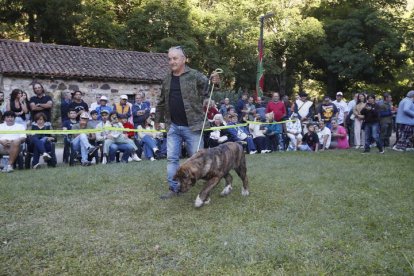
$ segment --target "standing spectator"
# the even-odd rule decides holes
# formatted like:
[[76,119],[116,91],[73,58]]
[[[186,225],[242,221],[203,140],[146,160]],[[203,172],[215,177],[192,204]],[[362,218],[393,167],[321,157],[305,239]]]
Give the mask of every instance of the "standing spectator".
[[307,128],[308,130],[306,134],[305,133],[302,140],[302,144],[297,148],[301,151],[313,151],[318,152],[319,146],[319,140],[318,136],[315,132],[315,130],[314,125],[310,124],[308,124]]
[[30,101],[31,117],[32,119],[38,113],[42,112],[46,115],[47,119],[47,122],[51,122],[51,111],[53,104],[52,98],[46,95],[43,87],[40,83],[36,82],[32,85],[35,96],[31,97]]
[[354,120],[354,139],[355,149],[363,148],[362,147],[361,136],[362,125],[364,120],[364,115],[361,114],[361,112],[364,108],[366,104],[366,99],[365,94],[361,93],[357,95],[357,101],[355,107],[353,108]]
[[332,119],[336,119],[338,114],[338,110],[335,104],[332,103],[329,96],[324,96],[322,104],[319,106],[318,113],[318,117],[319,121],[323,120],[327,128],[331,129],[331,121]]
[[[49,163],[52,158],[53,157],[49,154],[52,150],[52,143],[56,139],[50,134],[33,134],[30,140],[34,147],[32,165],[32,169],[37,169],[40,165],[39,161],[41,155],[45,162]],[[43,112],[35,114],[37,115],[34,118],[34,124],[32,124],[32,130],[51,130],[51,125],[46,123],[46,116]]]
[[132,106],[132,110],[133,122],[135,128],[136,128],[140,125],[142,125],[149,116],[150,114],[151,107],[149,103],[145,101],[141,93],[138,93],[135,97],[135,102]]
[[331,142],[330,147],[334,149],[347,149],[349,148],[349,144],[347,134],[345,127],[342,126],[338,124],[337,120],[332,120],[331,125],[332,123],[332,138]]
[[223,117],[225,117],[227,114],[230,108],[234,106],[230,104],[230,99],[226,97],[224,100],[223,104],[221,104],[220,110],[219,110]]
[[308,94],[303,91],[299,93],[299,98],[295,100],[294,105],[294,113],[298,114],[298,118],[300,119],[302,126],[304,129],[305,131],[307,124],[310,122],[308,121],[313,119],[313,111],[312,107],[314,102],[307,100]]
[[[2,169],[2,172],[8,173],[13,171],[13,166],[20,152],[20,146],[26,139],[26,134],[0,134],[0,154],[5,155],[9,154],[9,162],[7,166]],[[16,116],[14,112],[10,111],[3,112],[4,123],[0,124],[0,131],[23,131],[26,129],[23,125],[15,123],[15,118]]]
[[292,103],[287,95],[284,95],[282,98],[282,102],[284,103],[285,107],[286,113],[283,119],[287,120],[291,115],[293,111],[292,110]]
[[77,113],[77,120],[79,120],[81,114],[85,112],[89,112],[89,108],[87,104],[83,101],[82,96],[82,92],[80,91],[74,91],[72,94],[72,100],[70,104],[69,105],[69,109],[75,110]]
[[266,119],[265,116],[266,112],[266,108],[267,104],[263,101],[262,97],[257,97],[256,106],[256,114],[257,112],[260,116],[260,120],[263,121],[267,120]]
[[102,119],[101,115],[103,110],[107,111],[107,114],[110,114],[112,112],[112,108],[111,107],[107,105],[108,101],[108,98],[105,96],[101,96],[99,101],[100,105],[95,109],[98,113],[98,120],[102,120]]
[[382,100],[379,104],[380,108],[380,138],[382,142],[384,147],[390,147],[390,138],[392,134],[393,126],[393,117],[395,113],[392,103],[392,96],[386,92],[383,97],[383,102]]
[[243,93],[239,99],[237,101],[235,108],[239,119],[241,120],[245,114],[245,108],[248,101],[248,95],[247,93]]
[[6,103],[4,97],[4,92],[2,91],[0,91],[0,118],[6,111]]
[[100,106],[100,100],[102,95],[100,94],[96,94],[95,97],[96,101],[91,104],[89,110],[96,110],[97,107]]
[[22,124],[26,129],[26,115],[29,111],[28,106],[26,102],[23,98],[23,92],[19,89],[14,89],[11,94],[9,103],[6,106],[6,110],[14,112],[16,116],[15,121],[15,123]]
[[364,126],[365,133],[365,142],[364,153],[369,153],[370,151],[371,139],[375,140],[380,153],[384,153],[382,142],[379,137],[379,129],[380,109],[378,105],[375,101],[375,95],[372,94],[367,97],[367,102],[361,113],[364,117],[365,128]]
[[128,103],[128,96],[126,95],[121,95],[120,98],[120,102],[114,104],[113,110],[119,115],[123,114],[127,116],[128,120],[130,118],[131,114],[131,105],[132,104]]
[[400,102],[398,107],[396,119],[396,123],[399,124],[399,136],[396,144],[393,148],[393,150],[400,151],[405,151],[410,144],[410,140],[413,136],[414,128],[414,90],[408,92],[406,97]]
[[345,127],[346,129],[346,119],[348,115],[349,109],[348,111],[348,106],[346,102],[343,98],[343,93],[339,91],[339,92],[336,93],[336,100],[332,102],[337,108],[338,112],[337,116],[337,120],[338,124]]
[[318,126],[319,124],[319,128],[317,132],[318,137],[319,141],[319,147],[321,151],[323,151],[330,148],[331,141],[332,135],[331,130],[325,126],[325,122],[323,121],[319,121]]
[[60,109],[61,113],[61,121],[62,123],[68,119],[69,106],[71,102],[71,96],[69,92],[67,91],[66,91],[62,93]]
[[277,122],[280,122],[286,114],[286,110],[285,105],[281,100],[280,102],[280,96],[278,92],[273,92],[272,96],[272,100],[268,103],[266,110],[266,114],[273,112],[274,117],[273,120]]
[[249,121],[254,121],[256,116],[256,107],[254,103],[254,98],[250,96],[248,99],[248,101],[245,108],[247,117],[248,122]]
[[357,102],[358,98],[358,93],[356,92],[353,93],[353,98],[352,100],[348,102],[348,107],[347,105],[348,110],[347,123],[346,122],[349,138],[350,146],[356,146],[354,140],[355,142],[354,134],[355,116],[353,112]]
[[[186,66],[186,57],[182,47],[178,46],[169,49],[168,53],[168,57],[171,73],[167,75],[162,84],[160,99],[156,108],[155,127],[159,130],[161,120],[165,121],[168,130],[167,139],[167,178],[170,192],[160,197],[166,199],[176,196],[179,191],[179,183],[173,179],[179,166],[179,160],[183,141],[185,142],[188,155],[193,155],[197,150],[201,135],[200,130],[202,129],[204,121],[204,115],[202,107],[203,100],[208,94],[208,78],[201,73]],[[213,74],[211,78],[213,84],[218,84],[220,81],[218,74]]]

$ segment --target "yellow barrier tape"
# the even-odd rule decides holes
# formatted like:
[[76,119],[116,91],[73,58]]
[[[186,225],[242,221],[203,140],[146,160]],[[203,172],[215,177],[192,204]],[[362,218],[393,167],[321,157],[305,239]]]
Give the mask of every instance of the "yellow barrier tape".
[[[125,128],[107,127],[103,127],[105,128],[85,129],[59,130],[24,130],[19,131],[19,130],[8,131],[4,130],[0,130],[0,134],[27,134],[31,135],[36,134],[41,134],[62,135],[75,134],[79,134],[86,133],[84,134],[98,133],[106,131],[111,131],[134,132],[155,132],[157,133],[162,132],[166,132],[166,130],[161,130],[133,129]],[[295,121],[293,120],[287,120],[285,121],[268,123],[260,122],[248,121],[242,124],[230,125],[218,127],[212,127],[204,130],[210,130],[214,131],[215,130],[233,128],[246,126],[250,124],[266,124],[264,125],[273,124],[280,124]]]

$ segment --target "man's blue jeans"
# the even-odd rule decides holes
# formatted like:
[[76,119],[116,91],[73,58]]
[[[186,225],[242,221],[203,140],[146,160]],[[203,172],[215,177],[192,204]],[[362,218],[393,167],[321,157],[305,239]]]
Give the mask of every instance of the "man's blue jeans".
[[[183,126],[178,126],[174,124],[171,124],[167,136],[167,180],[169,185],[169,189],[175,192],[179,192],[179,183],[173,180],[175,174],[179,167],[179,160],[181,153],[182,143],[185,142],[187,153],[191,156],[197,152],[198,143],[201,136],[200,131],[192,131],[189,127]],[[203,141],[201,140],[200,148],[203,148]]]
[[40,155],[41,155],[46,152],[50,152],[52,148],[51,144],[52,143],[48,141],[48,137],[43,137],[39,139],[36,135],[33,135],[31,140],[34,146],[33,157],[32,164],[35,165],[38,163],[39,163]]
[[88,160],[88,149],[93,146],[89,143],[89,141],[87,135],[87,134],[82,133],[73,139],[71,143],[72,144],[72,148],[73,150],[81,153],[81,162],[87,162]]
[[144,135],[144,136],[141,140],[141,142],[143,146],[143,150],[146,158],[151,159],[149,158],[154,157],[154,154],[153,149],[157,147],[157,145],[156,140],[152,137],[148,135]]

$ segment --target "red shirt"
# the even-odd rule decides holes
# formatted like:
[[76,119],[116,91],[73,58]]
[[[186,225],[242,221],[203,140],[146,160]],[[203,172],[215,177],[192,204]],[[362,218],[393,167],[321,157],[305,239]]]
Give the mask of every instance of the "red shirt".
[[281,120],[286,114],[286,109],[284,103],[281,101],[276,102],[270,101],[272,102],[269,102],[266,108],[266,113],[274,112],[274,120],[277,121],[281,121]]
[[[211,107],[210,105],[209,110],[207,114],[207,118],[210,120],[214,120],[213,119],[215,115],[220,113],[217,109],[216,107],[212,106]],[[206,110],[206,106],[203,108],[205,113]]]
[[[123,127],[126,128],[130,129],[134,129],[134,126],[129,122],[127,122],[123,124]],[[136,132],[126,132],[128,136],[128,138],[132,138],[131,139],[134,137],[135,133]]]

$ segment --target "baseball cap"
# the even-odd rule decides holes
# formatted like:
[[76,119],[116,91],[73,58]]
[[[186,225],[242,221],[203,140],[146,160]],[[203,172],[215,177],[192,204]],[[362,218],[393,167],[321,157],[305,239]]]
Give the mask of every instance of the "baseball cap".
[[123,99],[128,100],[128,99],[127,95],[122,95],[121,94],[120,99]]
[[302,92],[299,93],[299,96],[302,97],[306,97],[309,95],[307,93],[302,91]]
[[102,109],[100,112],[100,114],[107,113],[105,114],[109,114],[109,111],[105,109]]
[[106,96],[102,96],[101,95],[100,100],[103,100],[108,101],[108,98]]
[[343,93],[342,92],[338,92],[337,91],[336,96],[343,96]]
[[156,112],[156,108],[152,107],[154,108],[151,108],[150,113],[155,113]]
[[89,119],[89,114],[85,112],[83,112],[80,116],[81,119]]

